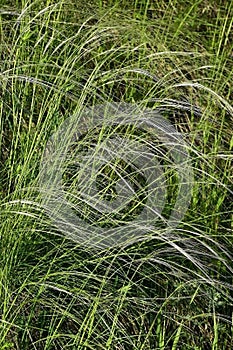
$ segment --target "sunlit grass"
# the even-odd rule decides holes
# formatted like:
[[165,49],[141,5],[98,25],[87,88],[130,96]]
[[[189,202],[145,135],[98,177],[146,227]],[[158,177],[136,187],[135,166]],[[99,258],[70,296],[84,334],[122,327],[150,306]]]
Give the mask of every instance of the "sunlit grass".
[[[232,26],[232,4],[223,6],[175,1],[154,6],[150,1],[127,3],[100,1],[93,6],[64,2],[59,3],[36,1],[5,6],[1,13],[1,48],[0,185],[1,282],[0,287],[0,349],[142,349],[229,349],[232,345],[232,193],[232,129],[233,113],[231,105],[232,95],[232,44],[229,39]],[[172,233],[154,229],[140,239],[99,250],[65,236],[48,216],[41,197],[39,175],[47,142],[63,122],[71,116],[80,115],[83,108],[107,102],[123,102],[156,109],[181,133],[187,145],[194,174],[191,203],[184,219]],[[108,167],[101,173],[114,180],[116,173],[127,169],[125,162],[117,160],[113,174]],[[100,129],[105,140],[120,131],[114,127]],[[95,130],[80,141],[87,148],[89,140],[100,142]],[[147,144],[154,140],[149,136],[135,132],[137,140],[147,137]],[[133,130],[129,128],[121,132],[129,137]],[[68,195],[75,196],[71,182]],[[100,189],[113,190],[104,183]],[[139,177],[135,176],[134,181],[139,183]]]

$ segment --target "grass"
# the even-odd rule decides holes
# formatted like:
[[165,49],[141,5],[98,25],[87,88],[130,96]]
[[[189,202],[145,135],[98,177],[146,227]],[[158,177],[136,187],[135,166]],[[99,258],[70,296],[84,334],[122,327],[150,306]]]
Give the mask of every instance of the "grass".
[[[173,349],[197,349],[226,350],[232,347],[233,326],[232,303],[232,146],[232,44],[231,37],[233,10],[231,3],[226,1],[173,1],[157,3],[149,1],[95,1],[87,5],[73,1],[38,1],[1,2],[0,21],[1,91],[0,142],[1,146],[0,163],[0,252],[0,349],[126,349]],[[73,116],[83,125],[94,125],[96,120],[88,109],[87,117],[82,120],[83,110],[107,103],[127,103],[145,111],[147,107],[159,113],[182,137],[188,157],[184,167],[192,166],[193,176],[189,207],[178,226],[169,232],[165,226],[178,197],[179,187],[176,168],[166,150],[169,144],[175,147],[176,138],[159,141],[151,130],[143,131],[137,127],[138,117],[134,114],[135,125],[120,127],[110,122],[109,115],[97,127],[85,129],[78,141],[70,140],[68,132],[57,144],[68,148],[67,163],[60,165],[65,169],[61,183],[71,207],[87,226],[76,226],[76,232],[84,240],[73,239],[67,221],[64,234],[52,217],[62,214],[63,206],[52,213],[45,200],[57,199],[57,192],[45,187],[46,192],[41,191],[41,169],[47,146],[52,139],[63,123]],[[150,227],[145,235],[133,236],[135,228],[133,220],[146,204],[150,210],[149,196],[154,193],[146,184],[145,176],[131,166],[113,149],[113,161],[106,162],[100,146],[105,142],[112,142],[115,136],[124,137],[130,144],[145,145],[158,160],[165,173],[159,175],[160,187],[167,192],[163,216],[165,223]],[[98,161],[92,152],[95,146],[104,159],[97,177],[98,190],[107,204],[111,205],[116,197],[117,181],[126,177],[137,194],[126,209],[114,216],[108,213],[99,218],[98,212],[83,204],[84,191],[78,188],[77,169],[81,175],[87,190],[95,175],[85,178],[89,164],[98,167]],[[87,240],[94,239],[99,231],[110,228],[115,235],[123,236],[130,227],[133,238],[113,244],[108,248],[97,249]],[[50,170],[59,174],[59,159],[52,154]],[[80,154],[88,159],[81,170],[76,168],[77,158]],[[144,232],[145,222],[138,221],[139,232]]]

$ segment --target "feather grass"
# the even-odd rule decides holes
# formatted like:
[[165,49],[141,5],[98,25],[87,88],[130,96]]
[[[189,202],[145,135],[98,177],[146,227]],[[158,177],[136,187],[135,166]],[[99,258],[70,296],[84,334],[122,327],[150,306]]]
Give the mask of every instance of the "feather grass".
[[[1,116],[0,120],[1,166],[0,254],[1,264],[0,305],[0,343],[2,348],[23,349],[216,349],[221,345],[223,349],[230,349],[232,340],[232,173],[232,144],[231,69],[227,67],[231,50],[230,37],[232,4],[224,9],[220,6],[215,20],[210,17],[206,23],[207,35],[201,41],[198,26],[203,25],[199,14],[217,10],[212,6],[198,8],[199,3],[177,2],[163,3],[156,9],[148,2],[134,2],[133,16],[129,16],[128,5],[105,8],[104,2],[93,7],[93,16],[79,15],[74,3],[36,1],[23,4],[12,10],[4,8],[1,12]],[[125,242],[99,249],[64,235],[54,223],[42,198],[50,192],[41,192],[40,167],[50,139],[70,116],[80,116],[83,110],[107,103],[118,106],[122,102],[158,113],[181,135],[185,143],[193,173],[191,202],[185,216],[171,232],[161,227],[148,226],[146,234]],[[162,161],[161,166],[167,169],[163,178],[167,184],[167,215],[177,196],[175,192],[178,188],[174,165],[169,168],[170,157],[164,157],[164,149],[150,133],[138,131],[136,126],[129,128],[109,127],[107,121],[105,126],[87,133],[78,141],[82,152],[92,145],[98,148],[104,142],[112,141],[113,135],[126,136],[130,145],[136,140],[157,153]],[[114,195],[117,174],[125,184],[122,175],[129,171],[126,164],[119,160],[99,172],[100,188],[105,189],[109,197]],[[75,173],[71,171],[65,188],[71,207],[76,207],[81,195],[76,193]],[[131,170],[131,189],[138,188],[139,202],[132,204],[135,216],[145,196],[140,183],[143,179]],[[97,231],[96,212],[89,211],[89,230],[78,229],[87,239]],[[107,214],[104,219],[125,224],[126,217],[117,218]],[[78,155],[70,148],[70,161]],[[138,222],[139,229],[144,230],[145,222]],[[153,21],[149,17],[153,16],[156,10],[159,17]],[[119,230],[119,234],[124,234],[124,224]]]

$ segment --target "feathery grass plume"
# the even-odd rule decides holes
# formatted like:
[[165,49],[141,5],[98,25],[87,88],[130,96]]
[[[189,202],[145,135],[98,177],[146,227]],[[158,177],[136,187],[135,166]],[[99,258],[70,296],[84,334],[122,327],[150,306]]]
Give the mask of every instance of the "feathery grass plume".
[[[196,2],[163,2],[157,5],[148,1],[121,2],[112,7],[109,1],[83,5],[72,1],[46,1],[39,0],[9,4],[0,10],[1,52],[0,181],[0,261],[1,280],[0,287],[0,347],[4,349],[185,349],[229,349],[232,345],[232,145],[232,130],[233,112],[230,104],[232,95],[232,44],[229,39],[232,23],[232,5],[221,6]],[[101,240],[94,244],[97,232]]]

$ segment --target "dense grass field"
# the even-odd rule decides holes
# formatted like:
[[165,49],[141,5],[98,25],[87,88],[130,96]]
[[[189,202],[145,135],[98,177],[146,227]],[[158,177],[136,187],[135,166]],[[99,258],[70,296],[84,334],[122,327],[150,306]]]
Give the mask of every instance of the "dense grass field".
[[[233,348],[233,267],[232,258],[233,200],[232,151],[233,147],[233,84],[233,5],[231,1],[197,0],[154,1],[150,0],[92,1],[0,1],[0,57],[1,61],[0,88],[0,313],[0,350],[53,350],[57,349],[92,350],[229,350]],[[88,191],[94,180],[101,199],[109,205],[115,201],[120,185],[127,191],[126,182],[137,195],[115,216],[110,212],[101,212],[91,207]],[[151,169],[144,165],[141,170],[129,163],[136,145],[159,159],[157,168],[163,170],[158,181],[161,192],[147,185],[146,175]],[[151,204],[154,197],[158,206],[164,204],[160,222]],[[113,157],[109,160],[101,148],[112,144]],[[139,218],[145,208],[155,214],[146,221]],[[142,117],[147,122],[153,120],[146,130],[138,128]],[[177,214],[174,226],[169,219],[173,211]],[[118,114],[125,117],[123,125],[118,125]],[[109,239],[107,245],[101,245],[101,236]],[[118,145],[126,138],[127,150]],[[180,194],[185,193],[182,200],[175,206]],[[75,140],[70,138],[75,129],[77,134]],[[72,222],[74,213],[80,220]],[[140,153],[139,163],[144,161]]]

